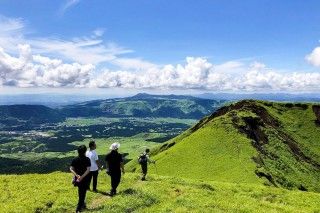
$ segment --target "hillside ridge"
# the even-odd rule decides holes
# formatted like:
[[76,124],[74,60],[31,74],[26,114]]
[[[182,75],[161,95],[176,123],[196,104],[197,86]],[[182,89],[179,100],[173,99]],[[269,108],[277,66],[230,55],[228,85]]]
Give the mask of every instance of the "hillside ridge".
[[[181,174],[182,176],[215,180],[221,178],[231,181],[240,181],[239,178],[226,175],[220,177],[218,173],[224,173],[229,168],[237,171],[237,176],[243,176],[242,181],[257,182],[264,180],[264,184],[270,184],[278,187],[295,188],[302,190],[320,191],[320,146],[318,142],[319,134],[319,105],[302,103],[283,103],[248,100],[244,100],[220,108],[209,116],[205,117],[188,130],[179,136],[163,144],[153,152],[160,165],[158,170],[175,175]],[[177,172],[169,167],[173,165],[163,165],[163,162],[172,162],[186,164],[196,164],[197,169],[183,166]],[[197,159],[201,158],[212,159],[216,165],[211,165],[205,161],[201,163],[192,162],[191,158],[183,155],[194,155]],[[209,176],[200,174],[209,166]],[[258,180],[248,174],[248,172],[262,179]],[[250,170],[246,169],[242,165],[250,165]],[[195,170],[191,176],[190,170]],[[221,152],[229,158],[222,156]],[[188,168],[189,172],[183,171]]]

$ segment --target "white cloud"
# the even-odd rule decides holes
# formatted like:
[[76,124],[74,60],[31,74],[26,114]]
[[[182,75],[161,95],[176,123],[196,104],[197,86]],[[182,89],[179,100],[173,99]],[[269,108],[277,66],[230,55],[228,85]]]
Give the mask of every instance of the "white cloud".
[[93,37],[95,38],[96,37],[100,37],[104,34],[105,30],[101,28],[98,28],[94,30],[93,33]]
[[14,19],[5,17],[0,15],[0,46],[8,51],[13,52],[17,50],[17,45],[25,42],[22,33],[24,29],[24,22],[20,19]]
[[[218,65],[214,65],[203,58],[186,57],[186,65],[166,65],[158,69],[152,69],[140,72],[114,71],[107,70],[102,74],[91,80],[91,86],[101,88],[110,88],[114,87],[121,88],[127,88],[144,89],[148,88],[167,89],[195,89],[217,91],[227,91],[274,92],[282,91],[293,92],[303,91],[308,92],[320,91],[320,73],[299,73],[295,72],[289,73],[284,73],[276,70],[272,70],[262,63],[255,62],[248,65],[234,62],[228,62]],[[238,74],[234,72],[233,68],[241,70]]]
[[214,69],[215,69],[215,72],[222,73],[234,73],[236,74],[244,71],[244,64],[238,61],[228,61],[222,64],[216,65]]
[[68,9],[76,5],[81,1],[79,0],[66,0],[64,4],[62,6],[59,11],[59,15],[63,15]]
[[32,55],[31,50],[29,45],[19,45],[19,56],[17,57],[11,56],[2,49],[0,49],[0,79],[2,86],[29,87],[85,87],[89,83],[91,74],[95,67],[90,64],[83,65],[78,63],[74,63],[70,64],[64,63],[60,60],[47,58],[40,55]]
[[306,60],[311,64],[317,67],[320,67],[320,47],[316,47],[312,52],[305,57]]
[[120,71],[115,72],[109,71],[105,71],[104,73],[97,78],[92,80],[91,83],[91,87],[106,88],[117,88],[115,87],[124,88],[134,88],[138,85],[136,85],[137,82],[136,75],[130,72]]
[[118,66],[122,69],[129,70],[136,70],[140,71],[152,69],[156,69],[157,67],[158,66],[150,62],[146,61],[142,59],[136,58],[116,58],[109,62],[111,63]]
[[76,37],[70,40],[65,39],[46,37],[37,37],[27,38],[25,26],[24,22],[20,19],[14,19],[0,16],[0,47],[11,53],[18,53],[16,47],[20,44],[27,44],[31,46],[34,53],[36,53],[44,55],[49,54],[52,56],[61,58],[72,62],[74,61],[81,64],[85,64],[89,63],[93,64],[97,64],[105,62],[109,62],[124,54],[132,52],[133,51],[122,47],[112,42],[106,43],[100,38],[104,34],[104,29],[97,29],[93,31],[92,36],[86,37]]
[[[8,53],[2,48],[0,50],[0,83],[2,86],[25,87],[50,87],[59,88],[64,87],[119,88],[144,89],[194,89],[216,91],[248,91],[252,92],[263,91],[261,92],[280,91],[295,92],[300,91],[311,92],[320,91],[320,73],[282,72],[268,68],[266,65],[256,62],[247,65],[242,63],[228,62],[217,65],[212,64],[206,58],[187,57],[185,64],[180,64],[174,65],[170,64],[159,67],[147,66],[143,69],[135,72],[124,70],[115,71],[113,70],[105,70],[102,74],[98,75],[94,65],[90,64],[70,63],[66,63],[62,60],[46,57],[39,54],[33,54],[29,45],[19,45],[19,52],[18,56],[14,56]],[[232,69],[238,69],[242,71],[236,74]]]
[[[72,39],[46,38],[35,38],[26,33],[25,25],[22,19],[12,19],[0,16],[0,85],[18,87],[83,87],[106,88],[122,88],[145,89],[149,88],[164,89],[193,89],[217,91],[291,91],[320,92],[320,72],[285,72],[270,68],[264,64],[257,62],[250,64],[237,61],[230,61],[220,64],[210,63],[206,58],[196,57],[187,57],[184,64],[177,64],[157,65],[140,58],[131,58],[122,55],[133,51],[113,43],[105,43],[102,38],[105,30],[97,28],[89,37],[77,37]],[[316,47],[310,54],[305,59],[315,66],[320,66],[320,47]],[[118,67],[113,70],[108,69],[104,71],[96,70],[97,65],[104,63]]]
[[1,30],[1,32],[6,33],[17,32],[21,31],[24,27],[24,25],[21,19],[12,19],[2,16],[0,16]]
[[111,43],[105,45],[102,40],[98,39],[84,38],[78,38],[68,41],[67,40],[51,39],[45,38],[47,39],[39,39],[29,40],[28,42],[33,48],[35,52],[42,54],[46,54],[50,53],[68,60],[73,61],[84,64],[89,63],[96,64],[110,61],[115,59],[122,54],[131,52],[131,50],[128,50]]

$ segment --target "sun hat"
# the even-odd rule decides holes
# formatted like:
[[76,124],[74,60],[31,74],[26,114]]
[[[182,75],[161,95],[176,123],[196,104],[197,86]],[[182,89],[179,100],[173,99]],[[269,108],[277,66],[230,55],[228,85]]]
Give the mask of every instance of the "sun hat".
[[116,142],[112,144],[111,143],[110,150],[117,150],[120,146],[120,144]]

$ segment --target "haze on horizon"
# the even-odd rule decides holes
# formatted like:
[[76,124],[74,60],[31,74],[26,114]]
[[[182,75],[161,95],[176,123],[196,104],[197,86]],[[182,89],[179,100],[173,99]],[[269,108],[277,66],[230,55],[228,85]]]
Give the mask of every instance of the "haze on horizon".
[[203,1],[199,2],[187,1],[144,1],[135,2],[71,0],[45,1],[32,0],[28,1],[5,0],[0,2],[0,94],[49,93],[72,93],[129,95],[147,91],[154,94],[198,94],[206,92],[215,93],[225,92],[232,93],[305,93],[318,94],[320,90],[320,24],[320,2],[313,0],[307,2],[298,0],[288,2],[247,0],[243,1]]

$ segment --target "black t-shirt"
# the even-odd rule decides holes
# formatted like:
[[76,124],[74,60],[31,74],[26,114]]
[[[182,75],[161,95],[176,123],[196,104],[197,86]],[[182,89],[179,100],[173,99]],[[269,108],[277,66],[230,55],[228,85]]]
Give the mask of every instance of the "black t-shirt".
[[91,163],[89,158],[85,156],[81,157],[77,157],[72,161],[71,166],[74,167],[74,171],[79,175],[81,175],[79,176],[83,175],[86,171],[88,169],[86,168],[91,166]]
[[121,172],[120,167],[120,165],[123,161],[122,155],[116,151],[112,150],[114,151],[112,151],[106,155],[105,159],[106,163],[107,161],[109,166],[109,171],[112,173],[117,173]]

